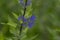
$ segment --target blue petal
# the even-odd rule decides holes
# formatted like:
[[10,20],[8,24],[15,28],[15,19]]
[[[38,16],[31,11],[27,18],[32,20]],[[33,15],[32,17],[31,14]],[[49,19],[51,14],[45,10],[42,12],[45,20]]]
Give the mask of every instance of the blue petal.
[[27,22],[27,19],[24,19],[24,22]]
[[25,22],[27,22],[27,19],[26,18],[22,16],[22,20]]
[[[20,0],[20,3],[23,7],[25,3],[24,0]],[[31,4],[31,0],[28,0],[27,2],[27,6]]]
[[31,0],[28,0],[27,5],[30,5],[31,4]]
[[29,22],[28,25],[29,29],[30,28],[32,27],[34,23],[33,22]]
[[34,15],[30,17],[30,21],[34,21],[36,17]]

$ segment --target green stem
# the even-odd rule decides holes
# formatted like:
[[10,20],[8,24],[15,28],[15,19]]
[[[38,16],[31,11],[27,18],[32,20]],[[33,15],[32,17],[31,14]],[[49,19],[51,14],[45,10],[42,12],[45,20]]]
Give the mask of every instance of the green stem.
[[[28,0],[25,1],[24,12],[22,16],[24,17],[26,13],[26,9],[27,3]],[[24,18],[23,21],[22,19],[23,23],[21,24],[19,36],[21,36],[22,31],[23,27],[23,25],[22,24],[24,23]],[[17,39],[20,40],[22,39]]]

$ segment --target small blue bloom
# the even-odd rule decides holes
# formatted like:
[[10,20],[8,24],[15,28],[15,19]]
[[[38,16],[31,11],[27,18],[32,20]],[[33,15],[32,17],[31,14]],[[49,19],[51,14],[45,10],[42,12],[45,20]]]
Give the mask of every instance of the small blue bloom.
[[23,7],[24,5],[24,0],[20,0],[20,3]]
[[30,5],[31,4],[31,0],[28,0],[27,5]]
[[20,16],[19,18],[18,16],[18,20],[24,20],[22,21],[27,22],[27,20],[24,16]]
[[33,26],[34,22],[29,22],[28,25],[29,29],[30,28]]
[[[24,0],[20,0],[20,3],[23,7],[25,4]],[[31,0],[27,0],[27,6],[31,4]]]
[[33,21],[37,18],[33,15],[28,19],[31,21],[28,21],[28,27],[31,28],[34,24],[35,21]]
[[36,17],[33,15],[30,17],[30,21],[34,21]]
[[25,22],[27,22],[27,19],[23,16],[22,15],[22,20]]
[[[18,20],[22,20],[23,22],[22,26],[28,26],[30,29],[34,24],[35,21],[34,21],[36,17],[33,15],[30,18],[27,19],[27,18],[24,17],[24,16],[21,16],[18,18]],[[28,19],[30,19],[28,20]],[[30,21],[29,21],[30,20]]]

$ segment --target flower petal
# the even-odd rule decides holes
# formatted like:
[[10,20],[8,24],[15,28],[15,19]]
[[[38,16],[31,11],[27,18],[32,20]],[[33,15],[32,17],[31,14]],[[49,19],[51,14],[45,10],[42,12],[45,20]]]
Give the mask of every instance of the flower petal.
[[29,29],[30,28],[32,27],[34,23],[33,22],[29,22],[28,25]]
[[34,21],[36,17],[34,15],[30,17],[30,21]]
[[22,16],[22,20],[25,22],[27,22],[27,19],[26,18]]
[[31,4],[31,0],[28,0],[27,5],[30,5]]

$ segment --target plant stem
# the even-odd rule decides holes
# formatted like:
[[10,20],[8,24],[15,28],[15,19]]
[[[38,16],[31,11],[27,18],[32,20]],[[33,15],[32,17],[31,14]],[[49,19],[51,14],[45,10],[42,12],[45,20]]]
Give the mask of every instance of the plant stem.
[[[27,3],[28,0],[26,0],[25,3],[24,8],[24,12],[22,16],[24,17],[26,13],[26,9]],[[21,36],[22,31],[23,27],[23,25],[22,25],[24,22],[24,19],[22,19],[23,23],[21,25],[20,30],[19,36]],[[20,40],[22,39],[17,39]]]

